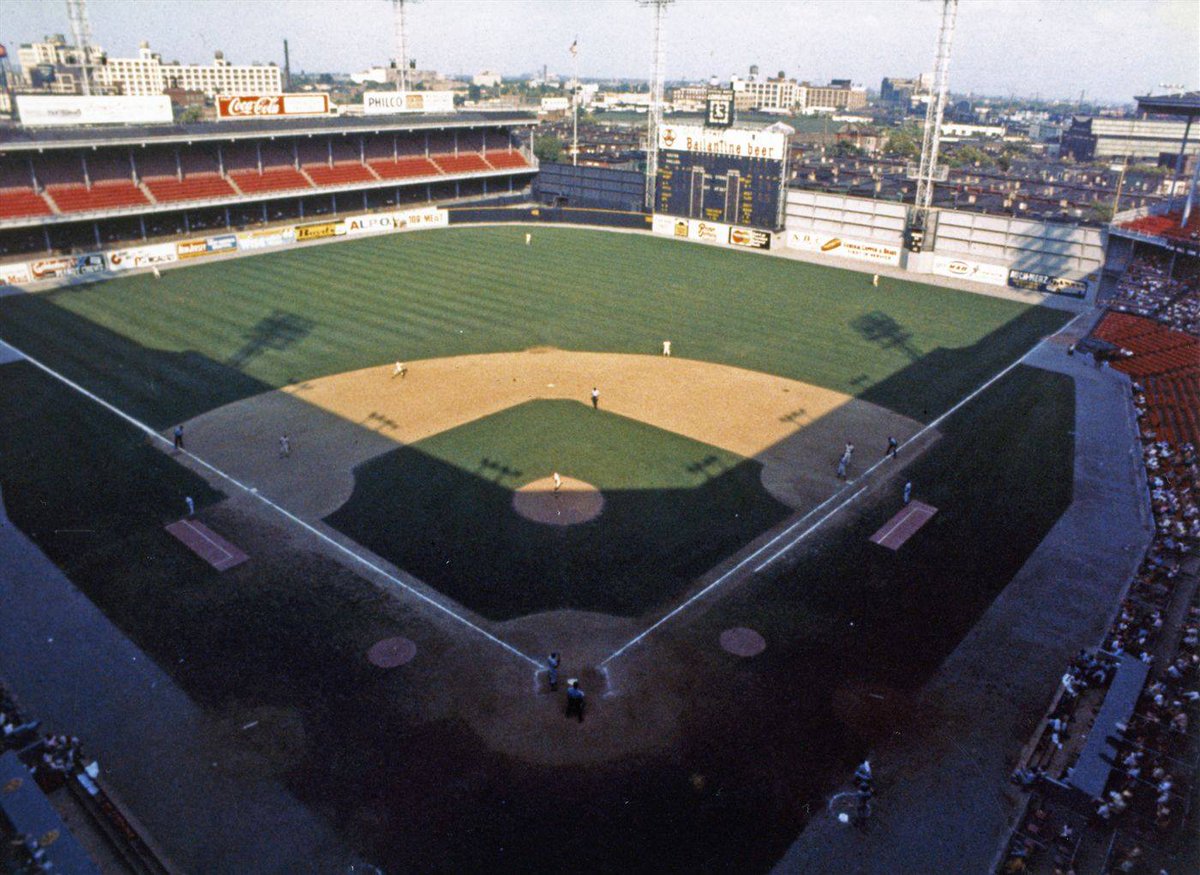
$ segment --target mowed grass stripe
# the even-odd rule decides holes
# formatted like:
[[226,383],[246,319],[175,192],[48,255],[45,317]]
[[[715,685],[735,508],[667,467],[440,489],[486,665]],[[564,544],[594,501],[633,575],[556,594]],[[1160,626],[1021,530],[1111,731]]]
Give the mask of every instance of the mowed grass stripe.
[[[32,336],[49,364],[74,353],[56,349],[56,337],[72,337],[100,362],[112,357],[153,383],[163,378],[161,351],[192,352],[208,362],[229,364],[238,351],[253,353],[239,361],[229,384],[274,386],[387,362],[549,346],[580,350],[651,354],[669,337],[677,355],[772,373],[861,396],[922,419],[935,416],[1065,320],[1065,314],[890,278],[877,290],[863,274],[783,259],[685,244],[665,239],[571,228],[535,228],[533,246],[523,246],[524,228],[476,226],[349,241],[167,271],[162,278],[123,277],[86,289],[61,290],[22,308],[1,300],[0,335],[20,346]],[[87,386],[119,404],[129,389],[129,374],[110,374],[77,358]],[[159,394],[180,396],[170,407],[201,412],[196,379],[173,374]],[[274,314],[301,320],[298,332],[267,320]]]

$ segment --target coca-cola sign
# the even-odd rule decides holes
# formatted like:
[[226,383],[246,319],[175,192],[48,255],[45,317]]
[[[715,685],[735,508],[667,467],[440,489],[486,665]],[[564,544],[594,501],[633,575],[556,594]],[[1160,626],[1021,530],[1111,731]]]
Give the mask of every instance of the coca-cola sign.
[[323,93],[317,94],[239,95],[224,95],[217,98],[218,117],[224,119],[244,119],[326,115],[330,112],[329,96]]

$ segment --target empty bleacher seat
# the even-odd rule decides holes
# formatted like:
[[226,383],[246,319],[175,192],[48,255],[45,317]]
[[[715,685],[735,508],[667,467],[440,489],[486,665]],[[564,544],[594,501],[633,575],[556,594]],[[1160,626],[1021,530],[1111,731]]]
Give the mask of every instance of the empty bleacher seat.
[[422,157],[414,157],[406,158],[402,157],[396,161],[386,160],[371,160],[368,165],[383,179],[396,179],[435,176],[440,174],[439,169],[429,159]]
[[62,212],[90,212],[123,207],[144,206],[149,203],[142,191],[129,180],[98,182],[90,188],[83,185],[52,185],[47,187],[47,193]]
[[243,192],[247,194],[275,191],[312,188],[303,174],[291,167],[274,167],[265,169],[261,174],[254,170],[233,171],[229,175]]
[[145,178],[144,184],[158,202],[181,202],[235,196],[236,192],[227,180],[216,173],[202,173],[185,176],[182,180],[172,177]]
[[50,207],[43,197],[31,188],[7,188],[0,191],[0,218],[13,218],[46,215],[53,213]]
[[335,163],[334,165],[320,164],[304,165],[304,170],[317,186],[332,186],[375,181],[376,177],[367,166],[359,163]]
[[481,155],[474,153],[461,153],[457,155],[433,155],[432,159],[442,171],[448,174],[457,173],[488,171],[492,169],[485,161]]
[[515,151],[490,151],[486,153],[485,157],[488,163],[493,167],[497,169],[524,169],[530,166],[521,152]]

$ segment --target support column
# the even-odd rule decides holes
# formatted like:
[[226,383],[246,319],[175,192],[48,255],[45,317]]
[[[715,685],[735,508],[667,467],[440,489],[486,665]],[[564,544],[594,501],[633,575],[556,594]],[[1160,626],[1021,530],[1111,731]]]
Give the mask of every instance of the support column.
[[184,233],[190,233],[190,222],[186,210],[183,214]]
[[147,234],[144,215],[143,213],[138,216],[141,238],[144,242],[147,238]]
[[89,171],[86,159],[86,155],[81,155],[81,164],[83,172],[85,187],[90,190],[92,186],[90,178]]
[[47,225],[43,225],[43,234],[45,246],[47,252],[52,252],[52,247],[49,233]]
[[255,145],[256,149],[256,156],[257,170],[261,176],[263,169],[261,147],[261,142],[256,141]]
[[[177,146],[174,150],[175,161],[176,165],[176,173],[177,181],[182,181],[183,178],[180,151]],[[218,156],[219,166],[221,163],[221,155],[220,146],[218,146]]]
[[224,209],[224,217],[227,230],[231,228],[231,219],[230,210],[227,205]]
[[102,243],[98,221],[93,221],[93,228],[95,244],[97,249],[102,248]]
[[1179,151],[1177,155],[1172,178],[1170,191],[1168,199],[1168,213],[1174,208],[1176,189],[1179,177],[1182,171],[1183,161],[1189,134],[1193,120],[1193,116],[1188,116],[1184,132]]
[[261,208],[262,221],[265,225],[268,221],[268,213],[267,206],[266,202],[263,202]]

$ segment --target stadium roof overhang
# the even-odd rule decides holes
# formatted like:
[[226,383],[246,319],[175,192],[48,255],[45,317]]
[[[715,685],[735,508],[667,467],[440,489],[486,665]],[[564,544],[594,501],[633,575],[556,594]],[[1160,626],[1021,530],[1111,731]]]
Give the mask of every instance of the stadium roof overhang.
[[1180,116],[1193,118],[1200,117],[1200,91],[1158,96],[1146,95],[1136,97],[1139,112],[1147,114]]
[[248,139],[281,138],[447,130],[481,128],[532,126],[537,124],[536,114],[516,112],[466,112],[452,114],[419,116],[345,116],[299,120],[241,120],[153,126],[91,127],[51,129],[30,129],[13,126],[0,129],[0,153],[41,152],[52,150],[177,143],[214,142]]

